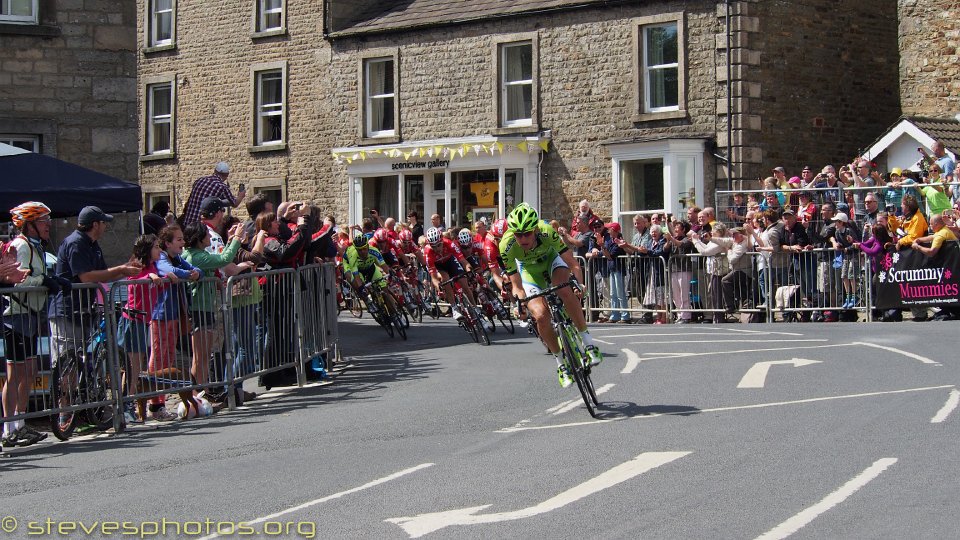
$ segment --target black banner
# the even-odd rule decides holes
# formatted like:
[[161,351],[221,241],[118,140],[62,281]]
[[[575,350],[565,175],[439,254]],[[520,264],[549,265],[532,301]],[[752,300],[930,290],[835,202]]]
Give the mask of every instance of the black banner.
[[928,257],[921,253],[909,248],[885,254],[878,269],[878,282],[876,304],[877,308],[882,309],[921,307],[960,307],[960,249],[957,242],[949,241],[943,244],[934,257]]

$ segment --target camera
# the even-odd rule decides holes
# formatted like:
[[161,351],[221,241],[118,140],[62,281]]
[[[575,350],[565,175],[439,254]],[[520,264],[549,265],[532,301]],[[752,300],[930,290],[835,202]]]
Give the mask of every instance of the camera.
[[887,204],[885,207],[885,211],[889,213],[895,213],[896,209],[896,206],[892,204]]

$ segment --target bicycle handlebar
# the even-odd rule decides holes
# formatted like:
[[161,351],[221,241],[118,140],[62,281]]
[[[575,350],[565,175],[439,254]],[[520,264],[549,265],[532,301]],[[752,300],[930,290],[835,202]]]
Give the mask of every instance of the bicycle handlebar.
[[531,300],[538,298],[552,295],[557,291],[564,288],[572,286],[581,291],[579,283],[572,279],[565,283],[551,287],[533,295],[530,295],[518,301],[523,305]]

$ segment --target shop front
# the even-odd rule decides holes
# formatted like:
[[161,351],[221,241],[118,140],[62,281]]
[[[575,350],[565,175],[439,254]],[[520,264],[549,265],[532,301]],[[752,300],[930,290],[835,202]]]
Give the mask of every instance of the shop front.
[[472,137],[374,146],[339,148],[333,150],[334,159],[347,165],[349,188],[348,219],[351,224],[358,223],[375,209],[381,216],[402,219],[410,212],[416,211],[425,225],[429,226],[431,215],[438,214],[445,227],[471,227],[475,221],[486,219],[488,223],[506,215],[519,202],[526,202],[539,210],[540,198],[540,178],[539,165],[542,153],[548,148],[549,140],[535,137]]

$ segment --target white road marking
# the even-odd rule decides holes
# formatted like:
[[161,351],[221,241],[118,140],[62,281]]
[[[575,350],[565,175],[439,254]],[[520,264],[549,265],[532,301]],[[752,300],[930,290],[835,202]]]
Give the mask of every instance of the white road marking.
[[[424,463],[413,467],[405,469],[357,487],[301,504],[273,514],[252,520],[241,522],[251,525],[268,521],[287,514],[295,512],[335,499],[383,484],[420,470],[433,466],[433,463]],[[220,537],[217,533],[200,538],[200,540],[208,540]]]
[[784,332],[780,332],[760,330],[737,329],[731,328],[726,328],[727,331],[734,332],[745,333],[767,335],[776,335],[799,336],[805,335],[800,333]]
[[820,363],[823,361],[794,358],[790,360],[757,362],[745,373],[736,388],[763,388],[765,385],[765,380],[771,366],[774,365],[791,365],[798,367]]
[[628,374],[632,373],[642,360],[635,352],[630,350],[626,348],[620,350],[627,356],[627,361],[624,367],[621,371],[621,374]]
[[931,423],[942,423],[960,403],[960,391],[953,389],[950,393],[948,398],[945,404],[931,420]]
[[[572,410],[578,407],[582,402],[582,398],[562,405],[558,408],[556,406],[552,412],[553,415],[559,415]],[[606,392],[615,386],[615,384],[609,383],[595,389],[595,392],[598,396]]]
[[690,454],[690,452],[649,452],[644,453],[593,478],[533,506],[513,511],[476,515],[481,511],[489,508],[491,504],[432,513],[426,513],[410,517],[389,518],[384,521],[398,525],[412,538],[417,538],[450,526],[481,524],[524,519],[556,510],[570,504]]
[[602,340],[598,338],[594,337],[594,341],[600,343],[608,345],[614,345],[614,343],[607,341]]
[[[630,344],[650,345],[669,344],[702,343],[770,343],[771,339],[745,339],[739,338],[731,340],[689,340],[663,341],[631,342]],[[827,339],[778,339],[775,341],[779,343],[796,342],[825,342],[830,341]],[[734,338],[739,336],[730,336]]]
[[819,516],[845,500],[878,476],[898,461],[897,458],[884,458],[877,461],[863,472],[843,485],[816,504],[802,511],[756,539],[757,540],[780,540],[790,536],[811,522]]
[[[684,333],[644,333],[640,334],[636,333],[632,334],[606,335],[603,337],[612,338],[644,337],[682,336],[707,335],[717,337],[725,335],[718,332],[696,332]],[[728,335],[729,337],[734,338],[739,337],[736,335]]]
[[631,419],[650,419],[664,416],[689,415],[716,412],[724,412],[742,410],[759,409],[773,407],[804,404],[838,400],[899,394],[956,388],[956,385],[941,385],[930,387],[924,387],[887,391],[881,391],[846,395],[830,396],[789,401],[771,402],[747,405],[675,411],[634,416],[625,416],[605,419],[544,426],[516,426],[497,430],[496,433],[508,433],[524,431],[544,430],[583,426],[592,426],[600,424]]
[[921,361],[922,363],[934,365],[941,365],[941,364],[926,357],[921,356],[911,352],[892,347],[865,342],[854,342],[853,345],[860,345],[877,348],[891,352],[893,352]]

